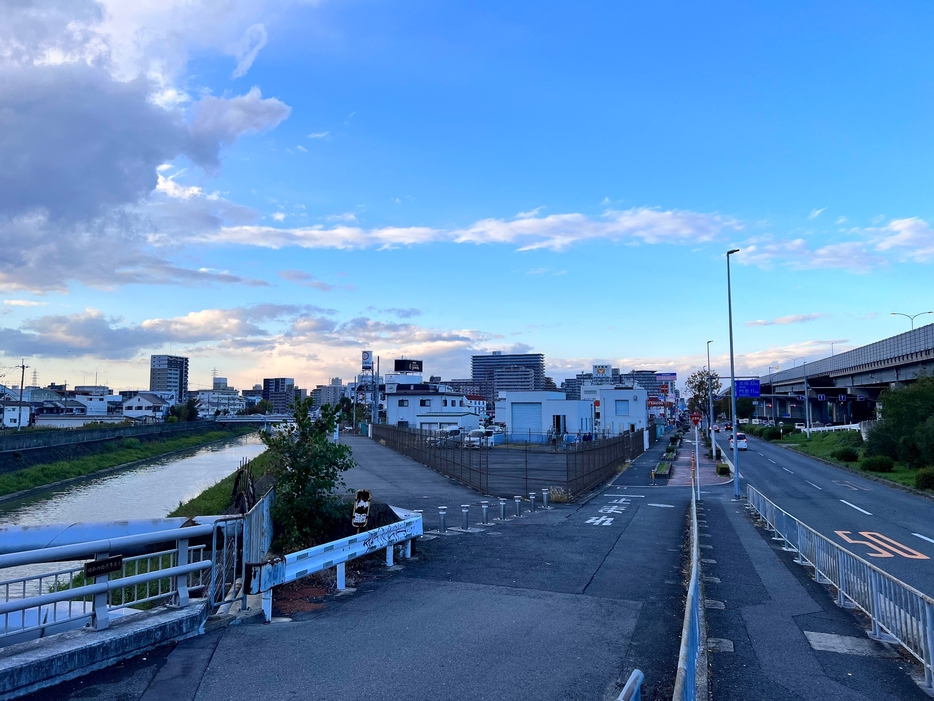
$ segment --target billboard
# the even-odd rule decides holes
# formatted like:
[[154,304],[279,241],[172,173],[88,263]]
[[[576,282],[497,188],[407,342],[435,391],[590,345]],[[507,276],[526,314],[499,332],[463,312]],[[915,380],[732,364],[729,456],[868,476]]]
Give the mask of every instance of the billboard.
[[747,398],[758,397],[761,395],[760,388],[760,381],[757,379],[752,379],[748,380],[736,380],[736,398]]
[[655,373],[656,380],[661,383],[675,383],[677,379],[677,373]]
[[423,372],[423,360],[398,359],[394,359],[394,372]]
[[595,378],[602,378],[611,376],[611,365],[592,365],[592,373]]
[[373,370],[373,352],[370,350],[364,350],[362,353],[362,370]]

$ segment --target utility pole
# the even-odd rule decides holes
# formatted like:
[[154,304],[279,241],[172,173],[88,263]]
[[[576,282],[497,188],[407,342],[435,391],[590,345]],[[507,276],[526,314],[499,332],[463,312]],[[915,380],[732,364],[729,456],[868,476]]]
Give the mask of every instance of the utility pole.
[[26,366],[24,359],[21,359],[21,365],[19,366],[21,370],[21,376],[18,411],[17,427],[17,431],[20,431],[22,426],[22,409],[23,395],[25,376],[25,370],[30,366]]

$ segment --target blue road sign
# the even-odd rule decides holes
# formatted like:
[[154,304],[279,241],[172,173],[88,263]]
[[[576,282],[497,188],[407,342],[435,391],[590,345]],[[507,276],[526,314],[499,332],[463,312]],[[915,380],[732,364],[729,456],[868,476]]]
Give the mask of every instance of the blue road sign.
[[760,381],[757,379],[753,379],[749,380],[736,380],[736,398],[752,398],[760,396]]
[[826,395],[822,394],[819,394],[817,398],[818,398],[819,401],[825,401],[826,399]]
[[838,401],[842,403],[847,401],[847,395],[843,394],[839,394],[841,395],[838,395]]
[[857,397],[857,401],[862,402],[866,399],[864,395],[858,395]]

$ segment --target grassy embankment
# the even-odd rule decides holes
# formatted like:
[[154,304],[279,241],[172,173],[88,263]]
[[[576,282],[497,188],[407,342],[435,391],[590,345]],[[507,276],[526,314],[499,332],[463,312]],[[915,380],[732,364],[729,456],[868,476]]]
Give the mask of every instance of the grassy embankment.
[[[189,517],[212,514],[223,514],[231,504],[233,487],[236,475],[235,471],[187,502],[181,504],[167,516],[172,517],[180,516]],[[271,463],[269,454],[265,452],[250,461],[254,480],[258,480],[261,476],[265,475],[270,467]]]
[[77,458],[32,466],[0,476],[0,496],[48,485],[62,480],[90,475],[96,472],[141,460],[154,458],[173,452],[196,447],[212,442],[245,434],[256,429],[241,427],[230,430],[218,430],[148,442],[142,442],[135,438],[128,438],[106,444],[104,452]]
[[[858,462],[845,462],[832,456],[834,451],[846,446],[852,446],[852,439],[847,440],[847,431],[830,432],[811,433],[810,441],[804,433],[796,433],[786,434],[780,444],[791,445],[794,449],[806,454],[835,464],[853,469],[862,469],[861,464],[865,456],[863,446],[858,447],[859,457]],[[910,487],[915,488],[915,477],[918,471],[907,467],[903,464],[896,462],[892,472],[870,472],[866,473]]]

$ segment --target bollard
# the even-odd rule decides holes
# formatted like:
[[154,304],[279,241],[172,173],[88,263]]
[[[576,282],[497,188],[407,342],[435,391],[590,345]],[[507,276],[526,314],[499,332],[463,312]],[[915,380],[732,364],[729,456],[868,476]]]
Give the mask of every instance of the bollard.
[[505,522],[506,518],[506,508],[507,498],[499,498],[500,512],[500,520]]
[[543,487],[542,492],[542,501],[543,499],[542,505],[544,509],[549,509],[549,489]]
[[520,496],[514,496],[514,499],[516,507],[516,515],[518,518],[521,514],[521,503],[522,497]]
[[439,530],[440,533],[446,533],[446,506],[439,506],[439,519],[440,523]]
[[463,504],[461,505],[463,516],[463,530],[469,530],[469,504]]
[[482,524],[487,526],[488,522],[488,513],[489,501],[481,501],[482,515]]
[[535,513],[535,504],[536,494],[533,492],[529,494],[530,504],[530,509],[531,513]]

